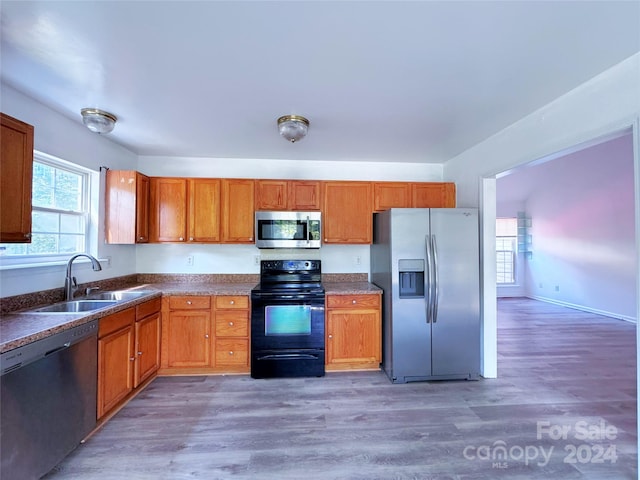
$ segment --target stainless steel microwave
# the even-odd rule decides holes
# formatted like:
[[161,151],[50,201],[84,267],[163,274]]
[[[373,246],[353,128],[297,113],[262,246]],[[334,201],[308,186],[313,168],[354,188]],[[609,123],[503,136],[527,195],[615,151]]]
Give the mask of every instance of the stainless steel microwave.
[[256,247],[261,248],[321,248],[321,212],[262,211],[256,211],[255,216],[255,231]]

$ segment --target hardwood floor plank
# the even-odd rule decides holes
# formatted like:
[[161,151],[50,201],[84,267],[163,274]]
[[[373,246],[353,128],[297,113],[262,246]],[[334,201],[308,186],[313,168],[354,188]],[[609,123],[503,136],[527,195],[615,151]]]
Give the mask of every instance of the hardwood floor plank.
[[[252,380],[249,376],[163,377],[155,380],[99,431],[46,476],[46,480],[105,479],[159,480],[206,479],[298,480],[329,479],[449,479],[454,480],[517,479],[637,479],[635,324],[524,299],[499,300],[498,342],[499,378],[490,380],[392,384],[382,372],[337,372],[318,378]],[[580,437],[581,426],[601,434],[601,425],[615,430],[612,439]],[[599,448],[615,446],[616,462],[595,458]],[[568,429],[566,438],[553,438],[549,430],[538,430],[541,424],[549,428]],[[502,445],[508,449],[507,459],[494,458]],[[584,458],[571,457],[571,448],[579,449]]]

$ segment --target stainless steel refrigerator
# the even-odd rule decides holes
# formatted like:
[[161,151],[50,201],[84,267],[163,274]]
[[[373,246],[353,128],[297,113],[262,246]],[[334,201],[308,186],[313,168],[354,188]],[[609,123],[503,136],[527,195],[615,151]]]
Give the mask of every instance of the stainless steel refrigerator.
[[479,233],[478,214],[476,209],[460,208],[417,209],[401,208],[374,214],[374,240],[371,249],[371,280],[383,290],[383,369],[394,384],[425,380],[475,379],[479,376],[480,356]]

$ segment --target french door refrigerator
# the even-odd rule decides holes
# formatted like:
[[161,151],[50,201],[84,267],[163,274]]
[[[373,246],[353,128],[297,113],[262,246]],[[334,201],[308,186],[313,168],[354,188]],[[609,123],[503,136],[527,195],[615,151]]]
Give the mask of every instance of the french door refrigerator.
[[383,369],[393,383],[427,380],[474,379],[479,375],[480,358],[479,229],[477,209],[461,208],[400,208],[374,214],[374,240],[371,249],[371,280],[383,290]]

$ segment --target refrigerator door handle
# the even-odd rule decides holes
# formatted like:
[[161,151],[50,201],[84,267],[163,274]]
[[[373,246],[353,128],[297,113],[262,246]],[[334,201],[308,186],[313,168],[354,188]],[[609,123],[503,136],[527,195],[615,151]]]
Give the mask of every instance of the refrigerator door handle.
[[427,324],[431,323],[431,316],[432,294],[432,277],[431,279],[432,271],[431,265],[432,263],[431,248],[430,239],[430,235],[425,235],[426,264],[427,262],[425,279],[426,285],[425,291],[428,293],[425,300],[426,320]]
[[436,323],[438,314],[439,287],[439,283],[438,260],[437,249],[436,236],[432,234],[432,251],[434,271],[434,291],[433,302],[432,319],[432,323]]

